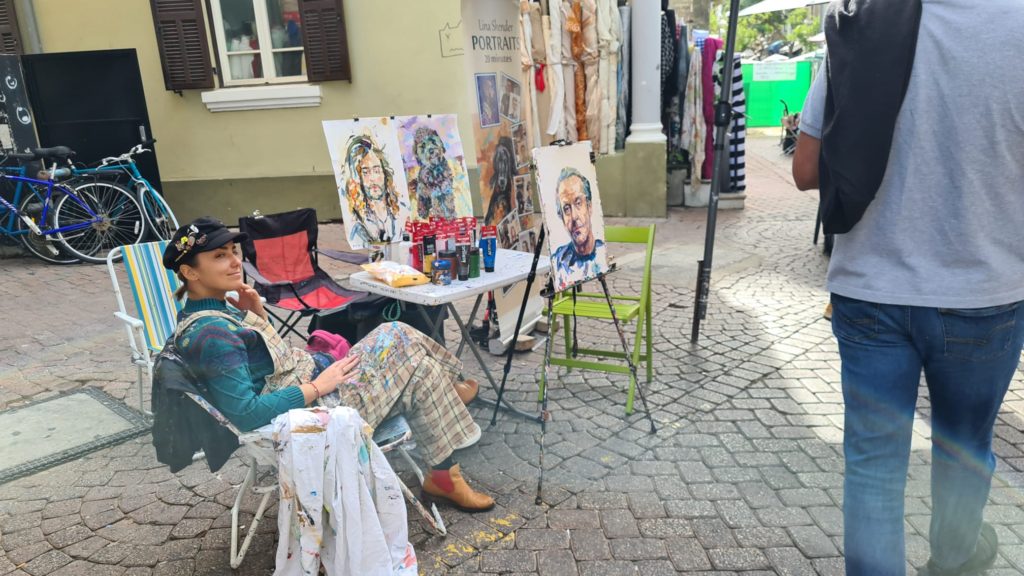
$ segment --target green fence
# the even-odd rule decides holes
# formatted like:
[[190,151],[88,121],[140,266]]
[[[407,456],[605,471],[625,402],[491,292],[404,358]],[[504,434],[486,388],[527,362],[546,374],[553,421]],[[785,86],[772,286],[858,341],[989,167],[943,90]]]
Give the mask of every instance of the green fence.
[[788,104],[791,113],[800,111],[810,87],[815,63],[811,61],[791,62],[751,63],[742,66],[747,106],[747,127],[780,127],[783,113],[782,99]]

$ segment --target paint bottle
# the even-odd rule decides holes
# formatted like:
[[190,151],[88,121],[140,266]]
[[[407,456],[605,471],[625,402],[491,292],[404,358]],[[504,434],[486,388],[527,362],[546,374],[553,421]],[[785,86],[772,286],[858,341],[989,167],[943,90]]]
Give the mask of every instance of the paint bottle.
[[497,249],[497,226],[484,226],[481,230],[480,248],[485,272],[494,272]]
[[437,246],[436,242],[437,238],[436,233],[432,227],[425,232],[423,236],[423,252],[424,256],[423,261],[423,272],[429,274],[431,270],[432,264],[436,256],[437,250]]
[[418,234],[413,236],[412,246],[410,250],[409,265],[420,272],[424,272],[424,258],[422,237]]
[[458,236],[456,240],[456,248],[455,252],[457,260],[457,276],[459,281],[465,281],[469,279],[469,260],[470,242],[468,234]]
[[453,281],[456,277],[458,263],[455,251],[442,251],[437,254],[435,262],[446,261],[449,266],[449,270]]
[[470,249],[470,257],[469,278],[478,278],[480,274],[481,255],[480,248],[473,246]]
[[396,262],[403,265],[411,265],[410,258],[411,260],[411,254],[412,244],[411,235],[409,231],[403,232],[402,240],[398,245],[395,257]]
[[450,261],[443,259],[437,259],[431,273],[431,282],[436,285],[450,285],[451,281],[451,274]]

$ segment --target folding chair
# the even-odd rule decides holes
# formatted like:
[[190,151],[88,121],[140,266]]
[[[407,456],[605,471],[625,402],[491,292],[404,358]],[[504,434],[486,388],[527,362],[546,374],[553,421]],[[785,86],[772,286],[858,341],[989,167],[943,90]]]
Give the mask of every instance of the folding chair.
[[[162,255],[167,241],[158,241],[118,247],[108,253],[107,264],[118,308],[114,315],[125,324],[131,351],[131,362],[136,365],[140,411],[147,415],[152,414],[144,409],[143,388],[152,381],[154,357],[162,348],[167,338],[173,333],[181,303],[175,300],[173,294],[180,284],[175,274],[162,266]],[[120,288],[114,261],[119,254],[123,254],[123,260],[134,302],[135,317],[130,315]]]
[[[238,436],[240,448],[247,452],[248,470],[231,509],[232,522],[231,529],[230,566],[236,570],[241,564],[267,508],[270,497],[278,488],[276,483],[262,486],[256,485],[258,465],[271,466],[276,473],[277,462],[272,439],[273,429],[271,424],[246,433],[241,432],[215,407],[199,395],[189,393],[188,396],[222,425]],[[410,464],[422,484],[424,474],[407,453],[416,447],[411,440],[411,431],[404,416],[398,415],[385,421],[374,431],[373,440],[385,454],[395,450]],[[413,506],[436,533],[443,536],[447,534],[446,527],[435,505],[431,504],[431,512],[428,512],[399,477],[399,483],[407,501]],[[243,541],[239,548],[239,515],[243,498],[249,490],[262,497]]]
[[[611,295],[618,320],[626,325],[636,319],[636,334],[631,352],[633,363],[639,369],[643,362],[646,366],[646,382],[650,383],[653,377],[651,269],[655,235],[655,224],[647,227],[605,227],[605,241],[611,243],[646,244],[642,286],[640,295]],[[630,375],[629,367],[623,363],[614,363],[577,359],[581,355],[625,360],[625,353],[620,350],[605,350],[579,347],[575,327],[575,317],[612,320],[612,316],[604,294],[588,293],[566,293],[554,302],[552,335],[557,331],[560,317],[565,321],[564,333],[566,354],[565,358],[551,357],[551,364],[570,368],[577,368]],[[626,405],[626,414],[632,414],[636,381],[630,376]],[[645,353],[640,351],[645,344]]]
[[284,213],[239,218],[239,227],[248,237],[242,244],[245,274],[254,281],[254,288],[266,301],[268,313],[281,324],[280,334],[299,333],[295,328],[303,318],[313,315],[322,315],[337,311],[367,294],[344,289],[319,267],[318,256],[322,254],[336,260],[352,263],[364,263],[366,256],[318,248],[318,226],[315,210],[307,208]]

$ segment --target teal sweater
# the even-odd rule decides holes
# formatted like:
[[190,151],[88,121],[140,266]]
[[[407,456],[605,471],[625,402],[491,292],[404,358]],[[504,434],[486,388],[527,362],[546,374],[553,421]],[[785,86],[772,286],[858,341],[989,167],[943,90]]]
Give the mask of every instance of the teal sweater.
[[[261,394],[265,385],[265,378],[274,372],[273,361],[261,336],[255,331],[220,317],[205,317],[194,322],[178,339],[177,344],[184,359],[195,374],[209,389],[208,400],[242,431],[249,431],[270,423],[275,416],[306,405],[300,388],[292,386],[266,394]],[[245,314],[216,299],[205,299],[196,301],[188,301],[178,316],[179,322],[193,313],[205,310],[223,311],[241,320]]]

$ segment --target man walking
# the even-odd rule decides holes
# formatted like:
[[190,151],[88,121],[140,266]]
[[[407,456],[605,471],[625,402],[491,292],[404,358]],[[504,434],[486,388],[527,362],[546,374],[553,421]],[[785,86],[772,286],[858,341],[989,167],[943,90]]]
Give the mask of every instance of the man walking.
[[[845,472],[844,505],[846,575],[888,576],[905,574],[904,495],[919,382],[923,370],[930,395],[932,439],[930,560],[919,573],[934,576],[973,574],[992,565],[997,551],[996,534],[982,519],[995,464],[992,441],[995,418],[1019,362],[1024,334],[1024,255],[1020,235],[1024,227],[1024,100],[1018,96],[1024,81],[1024,62],[1024,13],[1019,0],[911,0],[868,3],[845,0],[831,7],[825,29],[829,38],[829,68],[818,75],[805,104],[793,170],[799,188],[822,188],[825,226],[837,232],[827,279],[833,306],[832,327],[839,344],[845,405]],[[917,2],[920,24],[906,35],[888,34],[895,43],[910,38],[906,72],[887,69],[886,43],[856,48],[840,40],[871,37],[871,26],[902,26],[908,19],[871,17],[871,11],[900,10]],[[878,175],[872,186],[859,170],[843,170],[864,160]],[[859,112],[863,118],[880,118],[881,127],[851,121]],[[873,74],[850,72],[858,66],[875,67]],[[888,96],[893,108],[870,107]],[[867,34],[848,34],[859,24]],[[886,113],[893,117],[886,131]]]

